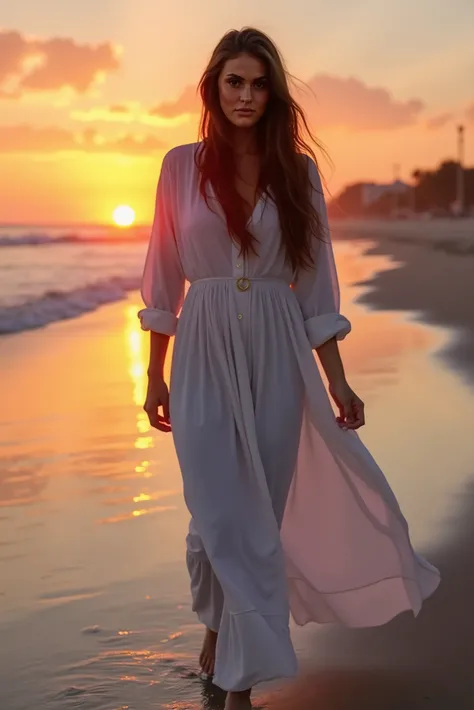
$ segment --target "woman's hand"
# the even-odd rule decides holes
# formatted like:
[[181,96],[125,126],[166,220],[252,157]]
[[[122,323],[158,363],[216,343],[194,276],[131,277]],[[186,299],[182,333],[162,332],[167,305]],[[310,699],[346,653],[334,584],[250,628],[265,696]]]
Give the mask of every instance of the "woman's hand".
[[[143,407],[148,416],[149,420],[151,426],[163,432],[171,432],[169,408],[169,391],[164,379],[160,376],[154,376],[148,378],[148,385],[146,399],[145,403]],[[162,416],[157,410],[162,407]]]
[[353,391],[345,380],[329,385],[329,391],[339,411],[339,417],[337,417],[337,421],[341,428],[346,429],[357,429],[365,424],[364,404],[360,398]]

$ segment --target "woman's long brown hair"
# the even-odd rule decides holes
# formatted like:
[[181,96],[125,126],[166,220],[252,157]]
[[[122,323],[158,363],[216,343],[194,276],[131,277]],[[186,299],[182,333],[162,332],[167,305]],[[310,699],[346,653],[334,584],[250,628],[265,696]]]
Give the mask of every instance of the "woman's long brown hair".
[[303,138],[303,131],[314,144],[321,148],[309,129],[304,112],[290,94],[287,71],[278,49],[268,36],[255,28],[245,28],[241,31],[233,30],[225,34],[216,47],[199,83],[199,88],[203,104],[200,133],[204,149],[197,152],[196,163],[200,172],[200,192],[208,202],[206,186],[209,181],[225,215],[229,234],[241,246],[241,253],[245,256],[251,251],[258,254],[255,237],[248,231],[243,199],[235,187],[235,165],[230,136],[229,123],[220,106],[218,83],[219,76],[226,62],[244,52],[259,59],[265,65],[269,87],[269,99],[265,113],[257,124],[257,141],[261,156],[261,167],[258,192],[270,193],[277,206],[286,259],[295,271],[300,268],[309,268],[313,265],[312,236],[324,239],[324,227],[311,199],[312,186],[310,181],[307,162],[301,154],[309,155],[317,163],[314,151]]

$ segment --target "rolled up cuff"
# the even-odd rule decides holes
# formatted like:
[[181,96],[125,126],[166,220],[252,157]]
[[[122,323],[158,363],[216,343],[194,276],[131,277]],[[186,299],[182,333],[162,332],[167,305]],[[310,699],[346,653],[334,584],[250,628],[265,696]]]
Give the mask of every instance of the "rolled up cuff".
[[348,319],[338,313],[327,313],[310,318],[305,321],[305,329],[312,348],[318,348],[326,342],[334,337],[338,340],[344,339],[351,329],[351,325]]
[[178,320],[177,316],[170,312],[151,308],[145,308],[140,310],[137,314],[140,320],[142,330],[160,333],[171,336],[175,334]]

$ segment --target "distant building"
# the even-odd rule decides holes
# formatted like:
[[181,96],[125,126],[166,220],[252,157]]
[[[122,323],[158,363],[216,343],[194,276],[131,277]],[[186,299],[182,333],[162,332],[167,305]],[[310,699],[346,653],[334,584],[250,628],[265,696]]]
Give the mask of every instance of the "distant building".
[[328,202],[328,214],[333,219],[404,219],[413,218],[417,215],[446,218],[468,216],[474,214],[474,167],[462,167],[462,176],[460,170],[460,164],[452,160],[445,160],[437,168],[429,170],[416,169],[412,173],[413,184],[411,185],[397,179],[387,184],[379,184],[371,182],[356,182],[345,186],[337,197]]
[[399,180],[394,181],[394,182],[387,184],[365,183],[361,184],[361,198],[363,206],[366,207],[376,202],[381,198],[387,195],[399,195],[406,194],[413,189],[411,185],[407,184]]

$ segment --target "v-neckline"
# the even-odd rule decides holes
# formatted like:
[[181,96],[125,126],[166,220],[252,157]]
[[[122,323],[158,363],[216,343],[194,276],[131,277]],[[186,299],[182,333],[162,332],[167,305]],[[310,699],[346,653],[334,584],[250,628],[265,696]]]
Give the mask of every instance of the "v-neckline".
[[[255,203],[254,207],[252,211],[245,224],[247,229],[254,220],[258,209],[259,209],[262,202],[267,191],[263,190]],[[210,189],[212,193],[212,197],[216,204],[220,213],[221,217],[225,220],[225,214],[223,209],[218,199],[212,183],[213,182],[209,182]]]
[[249,226],[253,221],[256,212],[258,207],[259,207],[265,193],[262,191],[257,199],[251,212],[246,222],[246,226]]

